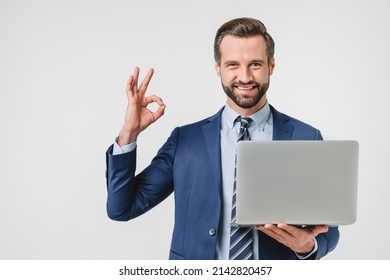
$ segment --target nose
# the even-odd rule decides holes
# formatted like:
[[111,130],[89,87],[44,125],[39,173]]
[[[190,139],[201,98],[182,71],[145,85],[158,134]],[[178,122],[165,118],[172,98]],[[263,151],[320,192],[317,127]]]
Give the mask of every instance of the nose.
[[241,67],[238,76],[239,83],[240,82],[244,84],[251,82],[253,79],[252,73],[251,73],[250,69],[246,67]]

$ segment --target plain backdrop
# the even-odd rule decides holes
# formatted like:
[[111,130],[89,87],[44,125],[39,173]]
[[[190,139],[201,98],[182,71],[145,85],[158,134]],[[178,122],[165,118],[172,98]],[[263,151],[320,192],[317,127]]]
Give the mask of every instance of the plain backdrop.
[[214,70],[213,40],[217,28],[231,18],[246,16],[257,18],[264,22],[276,43],[276,66],[268,93],[269,102],[279,110],[319,128],[326,139],[352,139],[360,142],[358,217],[356,224],[340,227],[341,237],[338,246],[326,259],[390,259],[389,186],[390,175],[388,161],[390,157],[389,141],[390,63],[390,2],[385,0],[358,1],[354,0],[303,1],[227,0],[216,1],[88,0],[47,1],[0,0],[0,259],[167,259],[172,231],[174,206],[172,196],[143,216],[128,222],[113,222],[106,216],[105,153],[116,137],[122,125],[126,106],[125,83],[136,65],[141,67],[142,77],[150,66],[156,69],[148,93],[160,95],[167,105],[166,114],[138,138],[138,172],[147,165],[174,128],[212,115],[224,105],[226,99]]

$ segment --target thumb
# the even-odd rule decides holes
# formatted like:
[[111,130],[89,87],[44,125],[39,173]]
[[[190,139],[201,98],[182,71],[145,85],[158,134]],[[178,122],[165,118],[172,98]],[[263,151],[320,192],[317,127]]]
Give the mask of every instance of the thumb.
[[312,233],[316,236],[321,233],[324,233],[328,231],[329,229],[327,225],[318,225],[312,228],[311,229]]

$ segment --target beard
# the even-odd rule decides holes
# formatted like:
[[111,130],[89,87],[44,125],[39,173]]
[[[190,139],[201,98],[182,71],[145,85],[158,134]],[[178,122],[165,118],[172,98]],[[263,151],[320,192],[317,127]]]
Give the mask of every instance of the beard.
[[[231,85],[227,86],[222,83],[223,90],[224,90],[228,97],[237,105],[242,108],[248,109],[253,107],[257,104],[258,104],[261,99],[266,93],[269,87],[269,78],[266,83],[262,84],[256,83],[252,81],[248,83],[232,83]],[[253,85],[256,89],[256,93],[249,95],[239,95],[235,93],[236,87],[239,86],[245,86],[250,84]]]

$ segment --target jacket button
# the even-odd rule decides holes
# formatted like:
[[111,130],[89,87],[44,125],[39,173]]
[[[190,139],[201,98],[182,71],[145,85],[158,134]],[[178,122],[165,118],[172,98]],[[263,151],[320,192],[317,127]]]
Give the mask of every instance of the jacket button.
[[212,236],[214,236],[216,234],[216,230],[213,228],[212,227],[209,231],[209,235]]

